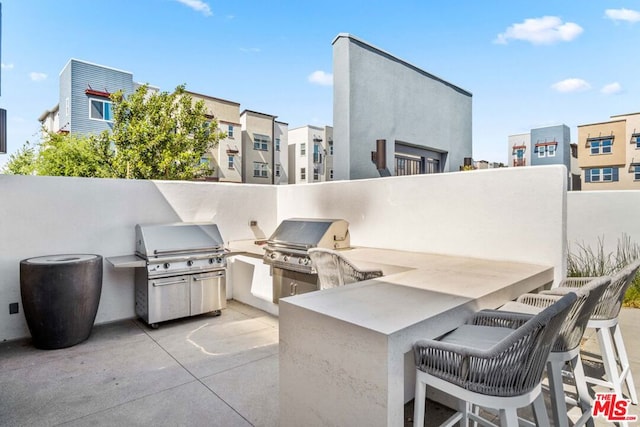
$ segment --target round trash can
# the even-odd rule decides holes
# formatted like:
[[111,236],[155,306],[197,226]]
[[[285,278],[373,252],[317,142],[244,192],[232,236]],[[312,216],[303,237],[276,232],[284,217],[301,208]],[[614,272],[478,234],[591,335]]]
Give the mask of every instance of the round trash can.
[[46,255],[20,261],[20,283],[21,297],[25,316],[35,347],[43,349],[58,349],[72,346],[84,341],[89,337],[97,312],[101,293],[103,265],[102,256],[93,254]]

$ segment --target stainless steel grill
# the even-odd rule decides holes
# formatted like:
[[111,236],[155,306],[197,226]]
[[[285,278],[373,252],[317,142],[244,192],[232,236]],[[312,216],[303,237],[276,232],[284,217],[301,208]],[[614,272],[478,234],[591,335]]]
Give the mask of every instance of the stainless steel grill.
[[308,255],[308,249],[316,247],[331,249],[345,249],[350,247],[350,238],[347,221],[342,219],[294,218],[282,221],[278,227],[268,240],[263,260],[265,264],[270,265],[273,279],[273,301],[277,303],[279,298],[319,290],[317,272]]
[[171,223],[173,224],[136,225],[136,255],[145,261],[145,266],[135,270],[136,314],[153,327],[157,327],[158,322],[211,312],[219,314],[221,309],[226,308],[226,264],[224,242],[216,224],[212,223]]

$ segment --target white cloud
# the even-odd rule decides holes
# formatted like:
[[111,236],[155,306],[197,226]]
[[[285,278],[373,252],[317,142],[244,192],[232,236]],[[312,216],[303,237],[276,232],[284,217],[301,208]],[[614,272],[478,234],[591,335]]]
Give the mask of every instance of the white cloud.
[[14,68],[14,64],[12,63],[9,64],[1,63],[0,66],[1,69],[12,69]]
[[517,23],[508,27],[505,32],[498,35],[494,42],[498,44],[507,44],[510,39],[527,41],[533,44],[551,44],[562,41],[571,41],[580,35],[583,31],[582,27],[575,23],[569,22],[563,23],[560,17],[553,16],[545,16],[541,18],[526,19],[521,23]]
[[557,91],[562,93],[579,92],[589,90],[591,86],[588,82],[582,79],[576,78],[570,78],[558,82],[550,86]]
[[36,81],[36,82],[45,80],[47,78],[47,74],[39,72],[31,72],[29,75],[32,81]]
[[607,9],[605,12],[606,17],[614,21],[625,21],[633,23],[640,22],[640,12],[633,10],[623,8],[621,9]]
[[213,14],[209,5],[205,2],[201,0],[175,0],[180,3],[187,6],[196,11],[201,13],[206,16],[210,16]]
[[617,82],[613,82],[602,87],[600,91],[602,93],[606,95],[609,95],[618,93],[622,91],[622,86]]
[[325,86],[329,86],[333,85],[333,74],[329,73],[319,70],[312,72],[308,77],[308,82],[312,83]]

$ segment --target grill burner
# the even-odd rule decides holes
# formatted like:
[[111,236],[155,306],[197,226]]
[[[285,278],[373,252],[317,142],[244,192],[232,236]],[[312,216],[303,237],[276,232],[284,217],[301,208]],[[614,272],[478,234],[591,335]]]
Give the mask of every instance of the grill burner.
[[317,272],[308,255],[308,249],[316,247],[331,249],[345,249],[350,247],[350,238],[347,221],[340,219],[293,218],[282,221],[268,241],[263,259],[264,263],[270,265],[273,278],[273,301],[277,303],[279,298],[318,290],[318,281]]

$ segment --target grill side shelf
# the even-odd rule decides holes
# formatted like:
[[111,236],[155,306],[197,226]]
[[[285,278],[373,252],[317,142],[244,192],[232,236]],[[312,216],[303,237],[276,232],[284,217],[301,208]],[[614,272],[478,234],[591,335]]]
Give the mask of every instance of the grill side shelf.
[[147,262],[143,259],[135,255],[126,255],[124,256],[107,257],[106,260],[115,268],[130,268],[145,267]]

